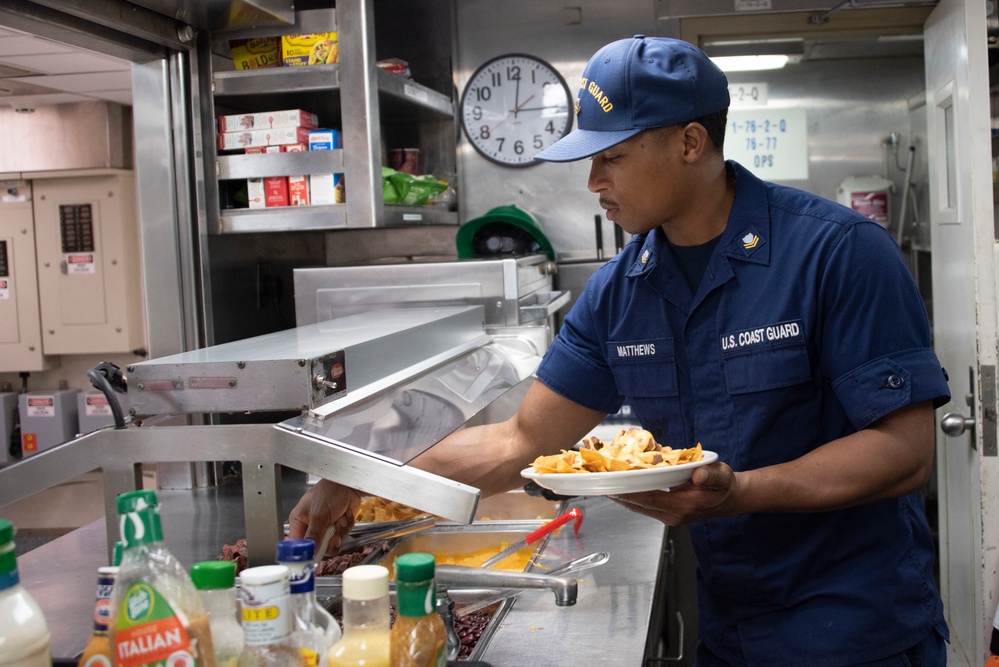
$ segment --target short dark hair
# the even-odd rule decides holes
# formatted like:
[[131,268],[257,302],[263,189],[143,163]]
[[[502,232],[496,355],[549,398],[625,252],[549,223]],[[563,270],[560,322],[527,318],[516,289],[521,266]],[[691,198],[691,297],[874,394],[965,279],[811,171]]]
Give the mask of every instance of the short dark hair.
[[717,150],[721,153],[724,143],[727,121],[728,107],[720,111],[709,114],[693,121],[702,125],[706,130],[709,137]]
[[728,109],[726,108],[721,110],[687,122],[670,125],[657,128],[662,139],[691,122],[696,122],[704,127],[713,146],[720,154],[723,149],[724,141],[727,123],[727,117]]

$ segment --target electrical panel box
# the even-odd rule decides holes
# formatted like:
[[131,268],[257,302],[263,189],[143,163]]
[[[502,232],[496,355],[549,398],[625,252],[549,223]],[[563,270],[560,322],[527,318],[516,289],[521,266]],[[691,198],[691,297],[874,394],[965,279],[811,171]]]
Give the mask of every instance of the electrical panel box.
[[43,354],[35,247],[35,230],[33,218],[31,183],[23,180],[0,180],[0,372],[20,372],[43,371],[58,365],[58,359]]
[[80,389],[63,389],[61,390],[28,392],[18,395],[22,451],[23,457],[27,457],[73,439],[77,435],[78,421],[77,395]]
[[4,465],[11,462],[11,458],[9,452],[9,448],[17,418],[18,402],[16,393],[10,392],[4,392],[0,394],[0,466]]
[[37,245],[39,298],[41,314],[43,349],[46,354],[77,354],[130,352],[145,347],[145,337],[139,243],[139,232],[134,173],[126,170],[112,170],[91,175],[77,174],[33,180],[35,225]]
[[[79,433],[84,434],[114,425],[114,415],[108,399],[101,391],[85,391],[77,395]],[[128,414],[127,394],[115,394],[118,403],[122,410],[122,415]]]

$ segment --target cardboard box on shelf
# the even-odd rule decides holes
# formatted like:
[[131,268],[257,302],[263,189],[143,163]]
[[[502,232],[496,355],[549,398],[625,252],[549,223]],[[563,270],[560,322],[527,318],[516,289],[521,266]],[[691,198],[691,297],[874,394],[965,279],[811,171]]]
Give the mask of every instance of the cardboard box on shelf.
[[334,32],[295,35],[286,35],[281,38],[281,57],[282,65],[286,67],[322,64],[334,64],[338,62],[339,47],[338,42],[338,33]]
[[242,70],[277,67],[281,65],[279,56],[280,52],[280,39],[275,37],[229,40],[230,50],[236,70]]
[[[343,174],[313,174],[309,176],[310,204],[315,205],[323,205],[344,203],[345,197],[343,178]],[[309,138],[309,151],[342,149],[342,135],[339,130],[325,129],[319,129],[310,131]]]
[[289,128],[280,128],[218,133],[218,150],[237,150],[260,146],[275,146],[307,142],[310,130],[302,127],[293,127]]
[[307,206],[310,204],[308,176],[288,176],[288,183],[289,201],[291,206]]
[[218,121],[218,131],[223,133],[247,130],[255,130],[294,127],[302,127],[313,129],[318,127],[318,117],[313,113],[299,109],[219,116]]
[[289,180],[287,176],[265,177],[263,183],[265,195],[265,204],[266,208],[289,206],[289,191],[288,186]]
[[[308,177],[303,175],[288,176],[289,202],[291,206],[306,206],[310,204]],[[285,152],[303,152],[307,150],[306,144],[293,144],[283,147]]]
[[266,199],[263,179],[259,178],[251,178],[247,180],[247,192],[249,208],[256,209],[265,208],[266,204]]

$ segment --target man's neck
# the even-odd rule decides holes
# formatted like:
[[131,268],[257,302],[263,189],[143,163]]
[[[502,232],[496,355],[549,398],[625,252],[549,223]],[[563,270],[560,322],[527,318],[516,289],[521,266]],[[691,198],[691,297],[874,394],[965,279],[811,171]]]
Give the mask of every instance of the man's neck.
[[725,229],[734,200],[735,186],[734,179],[729,172],[723,160],[718,170],[692,197],[685,213],[662,225],[663,231],[671,244],[677,246],[692,246],[704,244],[720,236]]

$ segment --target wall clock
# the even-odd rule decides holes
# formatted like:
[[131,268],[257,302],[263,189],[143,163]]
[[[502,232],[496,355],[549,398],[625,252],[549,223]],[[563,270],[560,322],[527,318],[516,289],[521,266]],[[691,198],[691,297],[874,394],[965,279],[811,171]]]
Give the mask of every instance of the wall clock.
[[522,54],[506,54],[487,61],[474,72],[464,90],[460,104],[462,126],[473,147],[486,159],[506,167],[523,167],[536,164],[535,155],[567,134],[571,130],[570,91],[563,77],[548,63],[533,56]]

